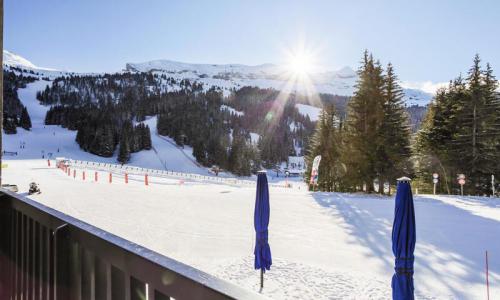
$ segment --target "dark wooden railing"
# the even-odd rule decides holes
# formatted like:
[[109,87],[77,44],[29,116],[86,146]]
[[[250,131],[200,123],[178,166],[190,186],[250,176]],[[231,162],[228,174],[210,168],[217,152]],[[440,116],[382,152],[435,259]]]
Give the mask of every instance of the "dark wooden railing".
[[0,299],[26,299],[125,300],[147,299],[152,300],[177,299],[260,299],[260,295],[243,289],[112,234],[14,193],[0,189]]

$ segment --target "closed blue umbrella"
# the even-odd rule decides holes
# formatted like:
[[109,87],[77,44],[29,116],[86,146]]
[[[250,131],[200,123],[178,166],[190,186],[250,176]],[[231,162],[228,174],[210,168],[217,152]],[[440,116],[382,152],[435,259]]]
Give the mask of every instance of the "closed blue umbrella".
[[395,257],[395,273],[392,279],[392,291],[393,299],[403,300],[414,299],[413,269],[414,261],[414,252],[416,240],[415,221],[415,217],[413,200],[409,178],[405,177],[398,179],[395,208],[394,220],[392,234],[392,250]]
[[257,184],[256,198],[254,214],[254,226],[256,233],[256,240],[254,253],[255,257],[254,267],[261,270],[261,289],[263,286],[263,275],[266,270],[270,270],[270,266],[272,265],[272,260],[270,248],[268,241],[268,227],[270,214],[269,195],[268,185],[266,173],[262,171],[258,173]]

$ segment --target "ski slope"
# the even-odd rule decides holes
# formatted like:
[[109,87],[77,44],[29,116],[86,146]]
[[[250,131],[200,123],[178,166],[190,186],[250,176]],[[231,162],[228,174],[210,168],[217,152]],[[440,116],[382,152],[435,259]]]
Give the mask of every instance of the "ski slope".
[[[253,212],[255,197],[255,186],[241,186],[197,181],[185,179],[182,185],[178,178],[150,178],[150,185],[145,187],[143,177],[131,175],[128,184],[117,174],[110,185],[102,172],[97,183],[89,175],[84,182],[80,173],[74,178],[53,167],[49,168],[45,160],[10,160],[4,172],[4,182],[19,184],[21,194],[25,194],[30,181],[38,181],[43,194],[31,196],[37,201],[158,252],[254,291],[259,291],[259,273],[253,269],[253,251],[255,235],[253,227]],[[395,198],[372,195],[333,193],[311,193],[302,188],[287,189],[270,187],[271,211],[269,238],[273,256],[273,267],[266,273],[263,294],[276,299],[389,299],[391,294],[390,285],[394,261],[391,249],[391,230]],[[500,293],[500,199],[476,197],[437,196],[424,195],[415,197],[417,238],[415,268],[415,285],[417,299],[485,299],[484,253],[488,249],[490,261],[490,300]]]
[[144,150],[137,153],[133,153],[131,159],[128,164],[131,165],[155,169],[170,170],[187,173],[191,173],[203,175],[210,175],[207,169],[198,164],[192,153],[192,148],[188,146],[181,147],[175,144],[174,140],[168,137],[159,135],[156,127],[157,117],[148,117],[143,123],[148,125],[151,132],[152,150]]
[[[32,122],[32,129],[28,131],[18,127],[18,134],[11,135],[3,134],[3,150],[10,152],[17,152],[16,156],[7,156],[8,159],[36,159],[60,156],[75,157],[82,159],[92,160],[106,162],[111,162],[114,158],[104,158],[82,151],[79,147],[75,140],[76,136],[76,131],[69,131],[59,126],[49,125],[44,125],[45,114],[50,107],[41,105],[36,98],[36,92],[45,88],[50,82],[40,80],[32,83],[28,84],[26,88],[17,90],[19,97],[22,103],[26,106]],[[23,143],[24,148],[20,147]]]
[[[32,129],[27,131],[19,127],[17,134],[11,135],[3,134],[4,151],[17,152],[17,155],[9,156],[9,159],[34,159],[62,157],[99,162],[117,163],[117,149],[113,157],[105,158],[83,151],[76,142],[76,131],[71,131],[59,126],[43,124],[49,107],[40,104],[36,97],[36,92],[44,89],[51,81],[40,80],[29,84],[23,89],[18,89],[19,100],[26,106],[32,122]],[[130,165],[148,168],[206,175],[211,175],[206,168],[200,166],[192,155],[192,148],[187,146],[182,149],[175,144],[172,139],[158,135],[156,128],[156,117],[150,117],[144,122],[150,126],[153,149],[140,151],[131,155]]]
[[[44,89],[51,81],[39,80],[29,84],[25,88],[17,90],[20,100],[26,106],[32,122],[32,128],[28,131],[18,127],[17,134],[9,135],[3,133],[3,149],[7,151],[6,158],[13,160],[36,159],[62,157],[78,160],[117,164],[118,147],[112,157],[101,157],[82,150],[76,142],[76,131],[71,131],[56,125],[45,125],[44,120],[49,107],[40,104],[36,97],[36,92]],[[214,176],[209,170],[198,163],[192,154],[193,149],[189,146],[179,147],[170,137],[158,135],[156,127],[157,117],[149,117],[143,122],[149,126],[151,133],[152,149],[131,154],[131,159],[127,165],[160,170],[166,170],[185,173]],[[231,173],[220,172],[219,177],[235,177]],[[273,182],[282,182],[281,178],[275,178]],[[258,136],[252,141],[257,142]],[[16,153],[16,155],[9,154]]]

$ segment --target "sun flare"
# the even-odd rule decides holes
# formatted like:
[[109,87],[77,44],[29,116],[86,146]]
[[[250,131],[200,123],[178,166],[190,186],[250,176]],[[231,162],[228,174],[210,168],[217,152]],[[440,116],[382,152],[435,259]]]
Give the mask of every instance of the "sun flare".
[[285,102],[289,94],[292,93],[299,95],[306,101],[310,103],[318,103],[318,94],[315,85],[318,75],[322,70],[320,62],[321,46],[308,44],[303,41],[299,41],[295,46],[289,46],[283,49],[283,65],[284,67],[282,77],[286,80],[281,90],[280,96]]
[[312,60],[311,56],[306,53],[302,52],[298,52],[300,53],[295,53],[291,55],[289,63],[289,67],[292,72],[298,75],[306,75],[311,72],[313,64],[312,65]]

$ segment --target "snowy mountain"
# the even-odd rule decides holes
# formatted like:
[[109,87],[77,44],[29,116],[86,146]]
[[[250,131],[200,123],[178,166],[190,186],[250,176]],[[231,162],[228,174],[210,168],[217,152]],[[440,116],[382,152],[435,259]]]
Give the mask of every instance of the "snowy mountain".
[[26,59],[18,55],[13,53],[6,50],[3,50],[3,64],[5,65],[19,67],[34,69],[38,68],[32,63]]
[[278,75],[284,71],[278,66],[271,64],[266,64],[254,66],[250,66],[238,64],[223,64],[219,65],[215,64],[192,64],[168,60],[155,60],[142,63],[126,63],[126,71],[137,71],[141,72],[158,71],[165,71],[175,73],[192,73],[200,75],[206,74],[204,75],[214,76],[226,74],[233,74],[233,76],[237,74],[249,78],[263,76],[269,76]]
[[37,66],[28,60],[21,56],[11,52],[7,50],[3,50],[3,64],[7,66],[22,68],[27,69],[46,71],[57,71],[54,69],[46,68]]
[[[204,84],[206,88],[213,86],[221,87],[226,95],[234,88],[238,89],[244,86],[254,86],[262,88],[272,88],[286,92],[308,93],[312,92],[348,96],[352,95],[357,78],[356,72],[351,68],[347,66],[335,71],[319,71],[310,73],[307,84],[302,81],[294,79],[294,75],[285,65],[265,64],[252,66],[240,64],[200,64],[186,63],[169,60],[155,60],[139,63],[127,63],[124,72],[151,72],[164,73],[176,79],[192,79]],[[37,71],[46,76],[53,78],[69,73],[49,68],[39,67],[25,58],[4,49],[3,55],[4,65]],[[404,88],[405,96],[405,102],[409,105],[417,104],[422,105],[429,103],[433,95],[427,91],[421,89],[408,87]]]
[[[262,88],[272,88],[283,91],[290,92],[309,93],[313,90],[318,93],[333,94],[348,96],[352,95],[357,78],[356,72],[351,68],[347,66],[335,71],[311,72],[308,76],[307,82],[294,79],[294,74],[284,65],[265,64],[253,66],[238,64],[194,64],[165,60],[156,60],[140,63],[127,63],[124,71],[139,72],[150,72],[165,73],[177,79],[190,79],[203,83],[208,86],[217,85],[227,91],[244,86],[254,86]],[[409,105],[417,104],[426,105],[432,99],[432,94],[419,89],[405,88],[405,102]]]

